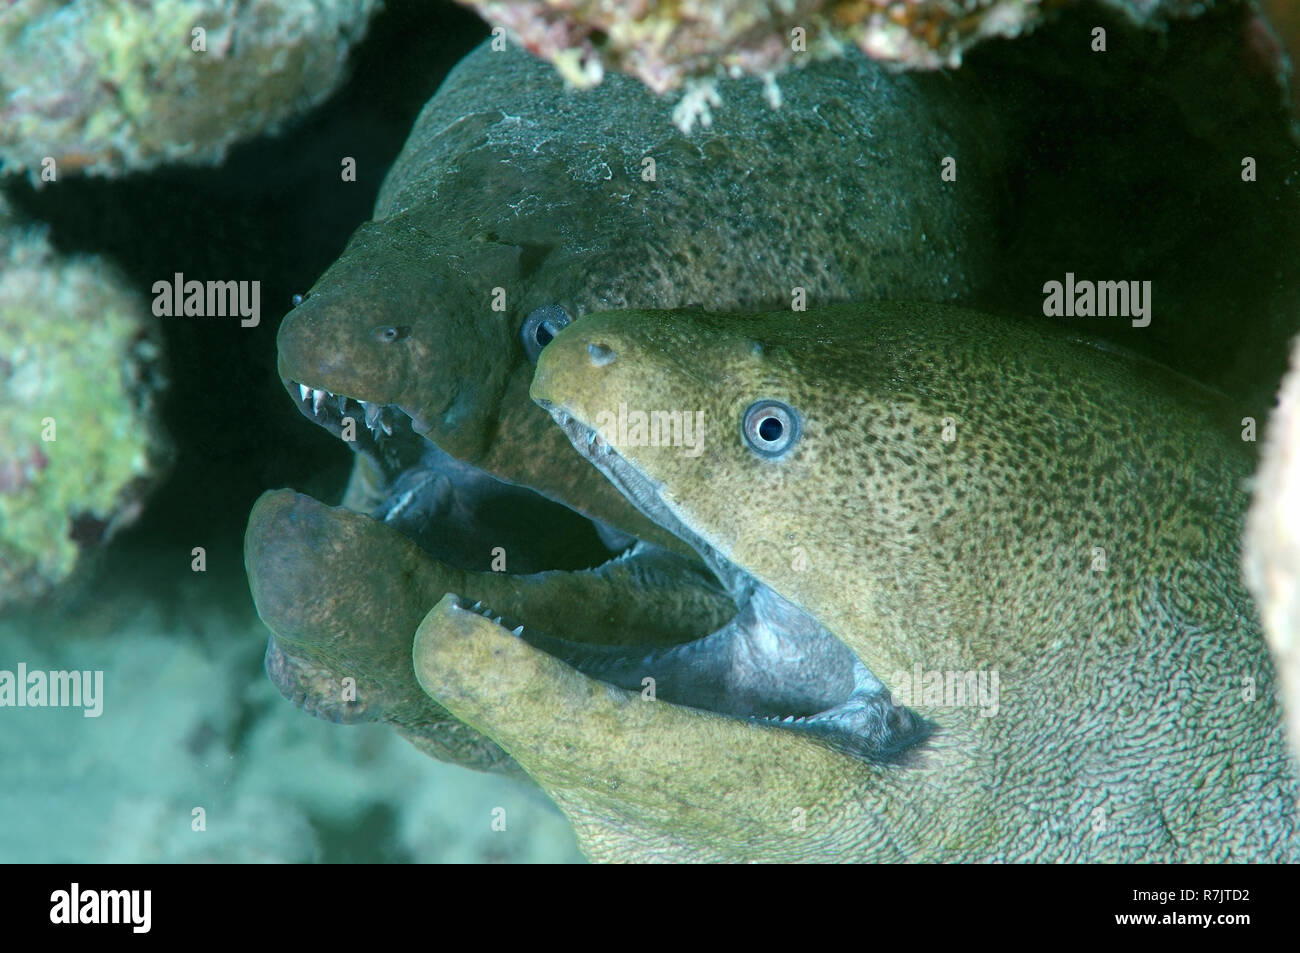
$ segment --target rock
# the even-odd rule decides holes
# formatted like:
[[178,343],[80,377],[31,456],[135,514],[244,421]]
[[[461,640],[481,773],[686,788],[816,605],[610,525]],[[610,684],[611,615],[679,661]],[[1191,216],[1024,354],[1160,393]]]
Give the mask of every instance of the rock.
[[166,162],[217,163],[234,142],[271,129],[321,102],[343,80],[349,50],[361,37],[378,0],[250,0],[236,4],[213,0],[122,0],[70,5],[54,0],[31,0],[0,12],[0,98],[6,103],[0,128],[0,168],[10,172],[27,169],[34,179],[46,175],[42,164],[53,158],[57,174],[78,171],[106,176],[147,169]]
[[149,308],[100,257],[61,257],[50,247],[43,230],[15,223],[0,200],[0,443],[0,603],[43,595],[71,574],[84,550],[98,546],[139,515],[146,495],[167,463],[170,454],[156,414],[157,394],[164,385],[160,363],[161,354]]
[[1253,499],[1245,531],[1243,560],[1246,581],[1258,604],[1266,636],[1275,659],[1291,747],[1300,762],[1300,345],[1292,349],[1291,368],[1282,383],[1277,406],[1269,421],[1261,460],[1254,482]]
[[[569,82],[581,86],[597,84],[608,69],[634,75],[658,93],[674,89],[695,78],[723,72],[773,75],[806,59],[837,55],[847,46],[856,46],[872,57],[917,69],[959,66],[965,51],[986,38],[1020,36],[1071,0],[1050,4],[1021,0],[816,0],[794,4],[773,4],[765,0],[683,0],[677,3],[595,4],[577,0],[460,0],[495,26],[504,27],[532,52],[553,63]],[[1106,7],[1123,12],[1140,25],[1158,25],[1169,19],[1199,14],[1209,5],[1201,0],[1101,0]]]

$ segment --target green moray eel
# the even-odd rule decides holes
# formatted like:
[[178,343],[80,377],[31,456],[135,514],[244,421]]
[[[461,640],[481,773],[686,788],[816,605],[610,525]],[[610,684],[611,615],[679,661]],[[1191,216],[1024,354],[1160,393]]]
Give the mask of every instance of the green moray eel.
[[[338,434],[345,415],[356,421],[354,447],[372,453],[392,429],[414,430],[450,455],[510,483],[527,486],[624,532],[670,545],[681,545],[636,511],[578,456],[527,396],[536,352],[562,324],[587,312],[622,307],[705,307],[726,309],[787,306],[799,292],[810,302],[903,296],[952,302],[992,282],[994,210],[1006,189],[1000,162],[1007,149],[983,94],[966,75],[895,75],[856,52],[782,77],[782,108],[772,109],[757,79],[721,82],[726,108],[712,128],[687,137],[671,123],[672,104],[625,77],[611,76],[594,91],[568,91],[550,67],[518,49],[494,52],[485,44],[463,59],[426,106],[382,188],[373,217],[279,327],[279,374],[303,413]],[[382,471],[365,473],[348,499],[355,502],[384,491]],[[941,159],[959,157],[961,177],[943,181]]]
[[287,698],[314,714],[338,723],[387,723],[428,755],[468,767],[519,775],[517,768],[495,743],[460,722],[428,697],[416,682],[410,658],[413,633],[427,611],[449,591],[496,605],[506,605],[543,628],[564,631],[572,640],[678,642],[698,636],[701,625],[720,625],[735,609],[706,571],[681,557],[644,544],[589,571],[516,574],[465,571],[431,558],[412,541],[386,523],[286,490],[264,493],[251,512],[245,543],[245,560],[256,609],[272,632],[266,656],[266,671]]
[[[702,641],[729,659],[735,691],[799,679],[808,660],[824,670],[827,637],[844,646],[847,668],[785,717],[728,717],[664,699],[681,670],[673,650],[651,650],[623,665],[598,661],[599,680],[491,623],[449,595],[422,622],[415,644],[416,675],[430,695],[511,753],[571,817],[586,852],[596,859],[1059,861],[1300,860],[1296,778],[1286,756],[1271,664],[1236,566],[1248,466],[1231,407],[1160,366],[1090,346],[1050,328],[931,304],[828,307],[807,315],[629,312],[587,316],[560,334],[543,353],[531,392],[583,452],[648,515],[693,544],[749,611]],[[703,414],[703,444],[677,439],[669,427],[653,442],[638,413]],[[635,690],[645,677],[658,681],[657,700]]]

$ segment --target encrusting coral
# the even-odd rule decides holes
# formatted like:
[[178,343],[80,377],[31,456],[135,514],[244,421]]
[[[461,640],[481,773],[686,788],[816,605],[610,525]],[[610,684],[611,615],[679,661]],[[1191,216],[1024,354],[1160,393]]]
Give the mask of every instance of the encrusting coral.
[[161,354],[147,302],[131,291],[104,260],[91,256],[61,257],[50,247],[43,229],[14,222],[0,198],[0,429],[0,607],[9,601],[40,596],[72,573],[84,548],[97,545],[139,516],[145,495],[170,458],[156,412],[157,394],[162,387]]
[[379,0],[175,0],[67,2],[29,0],[0,9],[0,168],[7,172],[27,170],[36,179],[52,158],[57,173],[78,171],[108,175],[149,169],[166,162],[217,163],[236,141],[264,132],[320,103],[344,78],[349,49],[362,37]]

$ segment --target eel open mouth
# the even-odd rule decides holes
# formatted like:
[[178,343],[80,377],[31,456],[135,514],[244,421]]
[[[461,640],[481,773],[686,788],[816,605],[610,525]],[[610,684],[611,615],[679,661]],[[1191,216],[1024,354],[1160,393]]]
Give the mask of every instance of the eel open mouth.
[[[854,653],[818,621],[731,562],[679,520],[662,501],[656,487],[595,430],[552,403],[539,401],[565,432],[574,446],[646,515],[692,545],[728,591],[740,610],[725,626],[696,641],[640,658],[637,665],[647,673],[665,673],[670,679],[664,699],[728,714],[760,718],[818,736],[830,745],[867,760],[893,760],[913,750],[933,733],[935,726],[907,708],[894,703],[887,689]],[[601,659],[591,653],[568,661],[586,673],[628,688],[624,659]],[[542,642],[539,646],[559,655],[552,647]]]
[[[595,679],[638,694],[651,688],[657,700],[803,732],[853,756],[876,761],[896,760],[930,735],[931,725],[906,708],[893,703],[886,689],[850,649],[807,614],[724,559],[666,511],[651,486],[592,430],[562,411],[547,407],[580,452],[649,516],[695,546],[739,610],[718,629],[715,620],[701,620],[693,630],[668,639],[611,628],[608,618],[579,600],[567,606],[560,622],[541,626],[529,620],[527,602],[497,590],[488,606],[471,592],[456,605],[482,614],[518,637]],[[394,527],[435,558],[465,570],[488,572],[490,553],[504,549],[508,575],[531,575],[530,585],[564,586],[565,577],[597,572],[601,565],[653,547],[613,532],[528,488],[508,484],[439,450],[413,430],[410,417],[394,405],[381,405],[288,380],[284,382],[305,416],[341,437],[347,417],[353,420],[351,447],[374,459],[382,476],[371,517]],[[640,585],[634,574],[627,585]]]
[[461,569],[485,571],[499,569],[502,560],[510,573],[527,574],[550,569],[593,568],[633,544],[633,538],[598,524],[527,487],[510,484],[445,453],[417,432],[412,417],[397,404],[380,404],[318,388],[293,380],[284,380],[301,413],[371,460],[363,506],[355,507],[402,532],[432,556]]

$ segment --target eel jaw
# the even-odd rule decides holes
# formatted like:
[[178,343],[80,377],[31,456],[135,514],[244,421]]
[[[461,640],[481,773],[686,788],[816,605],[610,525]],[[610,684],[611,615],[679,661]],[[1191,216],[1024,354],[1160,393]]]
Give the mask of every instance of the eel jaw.
[[410,414],[397,404],[382,404],[312,386],[286,377],[283,383],[301,413],[319,426],[342,438],[342,421],[349,416],[355,421],[358,439],[368,432],[375,447],[385,438],[392,437],[399,430],[414,429],[417,423]]
[[516,638],[572,667],[587,677],[642,695],[650,685],[656,701],[794,731],[814,738],[840,752],[865,761],[887,763],[908,760],[934,732],[933,724],[893,701],[886,689],[850,651],[807,615],[768,588],[758,584],[732,620],[707,636],[671,647],[651,649],[569,642],[535,629],[480,602],[469,605],[457,596],[450,596],[452,608],[478,613]]
[[659,487],[632,466],[592,428],[550,402],[539,401],[575,445],[643,513],[694,547],[728,590],[740,611],[723,627],[696,641],[639,655],[630,655],[627,650],[572,646],[521,627],[509,626],[515,635],[565,661],[583,673],[628,690],[639,690],[647,677],[654,679],[663,700],[730,715],[755,719],[814,735],[829,745],[866,761],[892,761],[911,754],[934,733],[934,725],[909,709],[894,703],[887,689],[852,650],[810,615],[735,565],[683,523],[661,502]]

